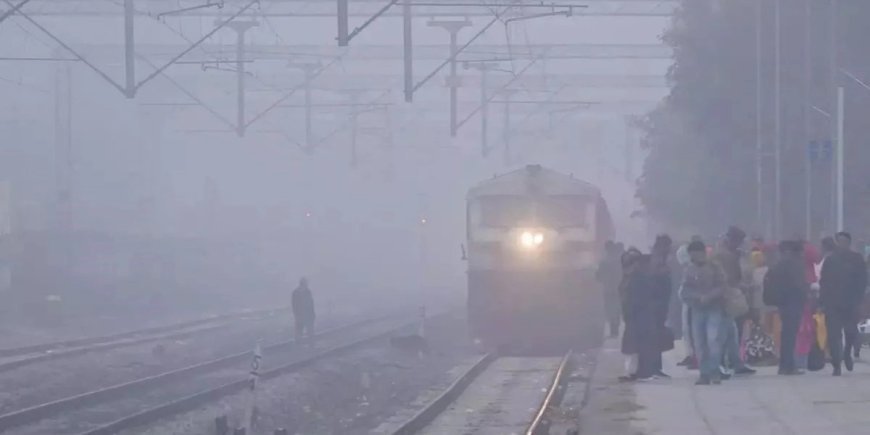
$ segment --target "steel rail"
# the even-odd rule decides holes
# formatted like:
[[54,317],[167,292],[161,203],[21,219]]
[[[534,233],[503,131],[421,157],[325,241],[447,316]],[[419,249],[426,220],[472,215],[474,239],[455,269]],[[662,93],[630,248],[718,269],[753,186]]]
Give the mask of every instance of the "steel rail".
[[548,390],[532,421],[524,433],[527,435],[542,435],[548,433],[549,425],[549,421],[545,418],[549,409],[553,406],[558,405],[564,394],[565,388],[563,388],[563,384],[566,378],[565,373],[570,371],[570,365],[572,361],[573,352],[569,351],[563,358],[555,374]]
[[88,353],[100,351],[106,351],[124,347],[128,347],[161,340],[175,339],[210,331],[229,326],[231,319],[225,322],[196,329],[182,329],[181,331],[165,334],[148,336],[133,340],[125,340],[102,343],[55,352],[48,352],[39,354],[29,357],[0,363],[0,373],[36,363],[71,357]]
[[274,309],[267,309],[223,314],[208,317],[165,325],[151,327],[114,334],[102,336],[89,337],[10,348],[0,348],[0,357],[11,357],[75,347],[87,346],[132,338],[139,335],[154,334],[198,326],[219,321],[251,315],[258,315],[289,310],[289,307]]
[[[87,405],[96,404],[124,397],[132,393],[138,392],[198,373],[206,373],[225,366],[245,361],[252,355],[252,351],[246,351],[178,369],[99,389],[30,407],[11,412],[0,416],[0,432],[16,427],[32,423],[63,412],[78,409]],[[363,325],[383,320],[383,316],[334,328],[323,332],[316,336],[320,337],[358,328]],[[275,351],[288,348],[294,344],[294,340],[289,340],[272,344],[263,348],[264,351]]]
[[[474,363],[471,367],[434,400],[428,404],[420,411],[392,432],[392,435],[412,435],[418,433],[431,423],[464,393],[467,387],[497,359],[498,355],[493,352],[485,355]],[[549,427],[549,422],[546,418],[548,409],[558,404],[565,393],[563,385],[566,379],[565,374],[569,372],[573,359],[573,352],[569,351],[562,359],[554,375],[546,394],[524,434],[529,435],[539,435],[546,434]]]
[[491,363],[497,359],[497,354],[493,352],[485,355],[481,358],[467,371],[455,381],[441,394],[410,419],[404,423],[391,434],[393,435],[411,435],[417,433],[429,424],[463,393],[467,388]]
[[[250,380],[245,378],[172,401],[120,419],[108,424],[81,433],[81,435],[109,435],[133,428],[141,427],[195,408],[204,404],[235,393],[242,391],[250,386]],[[350,351],[372,342],[385,338],[399,330],[406,329],[414,323],[408,323],[381,333],[354,341],[350,343],[336,346],[307,358],[289,363],[261,373],[258,379],[267,380],[303,369],[320,360]]]

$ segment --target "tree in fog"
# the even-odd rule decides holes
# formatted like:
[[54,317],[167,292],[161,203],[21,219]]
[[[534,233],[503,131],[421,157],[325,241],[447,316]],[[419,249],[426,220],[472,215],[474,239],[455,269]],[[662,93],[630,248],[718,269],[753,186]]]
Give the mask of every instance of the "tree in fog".
[[[666,224],[712,233],[735,223],[760,232],[771,217],[774,176],[772,153],[774,144],[774,35],[773,2],[762,3],[762,118],[764,222],[756,221],[756,1],[749,0],[710,2],[684,0],[662,40],[674,49],[674,64],[667,75],[673,88],[664,101],[643,120],[644,146],[650,151],[637,191],[651,218]],[[782,233],[789,234],[804,229],[804,193],[805,159],[808,141],[829,139],[834,123],[821,112],[835,113],[831,75],[830,51],[829,5],[810,2],[809,29],[804,1],[781,1],[781,71]],[[847,199],[847,221],[855,229],[862,215],[857,203],[867,196],[867,180],[860,169],[870,163],[867,140],[870,125],[859,120],[870,110],[870,91],[840,73],[836,79],[847,88]],[[870,16],[870,4],[840,1],[839,64],[846,69],[855,68],[870,81],[870,64],[861,63],[870,50],[865,43],[870,31],[864,24]],[[816,194],[813,203],[813,227],[830,226],[830,162],[818,161],[812,168],[811,177]],[[808,59],[810,67],[806,76],[804,60]],[[810,45],[805,44],[808,29]]]

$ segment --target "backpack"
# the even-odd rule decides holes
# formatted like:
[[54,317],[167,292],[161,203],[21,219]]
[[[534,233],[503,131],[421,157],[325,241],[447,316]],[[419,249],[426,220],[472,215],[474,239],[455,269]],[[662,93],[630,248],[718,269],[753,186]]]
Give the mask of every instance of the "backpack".
[[744,357],[747,363],[758,365],[773,363],[777,361],[775,350],[775,345],[773,339],[765,333],[759,325],[754,323],[748,338],[745,339],[745,353]]
[[776,267],[776,266],[769,269],[765,275],[763,281],[763,289],[762,296],[764,304],[768,306],[777,306],[781,304],[783,300],[783,287],[781,284],[781,267]]

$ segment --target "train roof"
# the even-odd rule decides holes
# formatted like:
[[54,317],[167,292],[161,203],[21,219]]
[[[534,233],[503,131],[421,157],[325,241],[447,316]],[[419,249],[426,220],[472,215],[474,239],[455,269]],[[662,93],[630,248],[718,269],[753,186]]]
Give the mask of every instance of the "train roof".
[[600,191],[595,185],[538,165],[527,165],[526,167],[501,175],[496,176],[489,180],[480,183],[470,189],[468,193],[468,199],[483,196],[514,195],[522,195],[534,193],[545,195],[583,195],[599,197],[601,195]]

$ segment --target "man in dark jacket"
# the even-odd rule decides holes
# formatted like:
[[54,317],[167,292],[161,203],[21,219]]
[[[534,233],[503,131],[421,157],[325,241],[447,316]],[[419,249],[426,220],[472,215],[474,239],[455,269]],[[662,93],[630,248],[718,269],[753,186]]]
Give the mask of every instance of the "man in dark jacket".
[[[824,260],[820,281],[820,304],[825,313],[826,326],[828,335],[828,344],[834,369],[834,376],[841,376],[841,362],[845,364],[847,370],[852,371],[853,367],[852,350],[857,338],[858,309],[861,305],[866,290],[868,275],[862,256],[851,249],[851,234],[844,232],[836,234],[837,249]],[[845,350],[842,337],[845,336]]]
[[295,338],[297,343],[301,343],[303,336],[307,336],[308,340],[313,344],[315,313],[314,301],[312,293],[308,286],[308,282],[306,278],[302,278],[298,287],[292,292],[292,307],[295,323]]
[[770,276],[767,280],[772,287],[772,293],[776,295],[776,304],[782,323],[780,341],[781,345],[780,354],[780,360],[778,374],[783,375],[796,375],[804,373],[797,369],[795,362],[795,346],[803,310],[810,284],[806,283],[803,255],[803,243],[798,241],[781,241],[779,251],[779,260],[769,271]]

